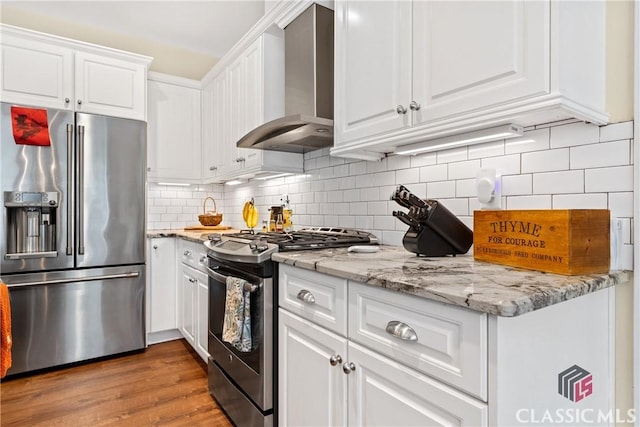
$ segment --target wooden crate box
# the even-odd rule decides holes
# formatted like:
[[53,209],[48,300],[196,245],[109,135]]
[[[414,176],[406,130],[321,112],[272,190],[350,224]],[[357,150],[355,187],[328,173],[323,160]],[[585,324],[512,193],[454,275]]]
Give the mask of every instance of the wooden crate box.
[[568,210],[490,210],[474,212],[474,259],[494,263],[547,272],[569,275],[600,273],[608,273],[610,265],[610,211],[602,209],[572,209]]

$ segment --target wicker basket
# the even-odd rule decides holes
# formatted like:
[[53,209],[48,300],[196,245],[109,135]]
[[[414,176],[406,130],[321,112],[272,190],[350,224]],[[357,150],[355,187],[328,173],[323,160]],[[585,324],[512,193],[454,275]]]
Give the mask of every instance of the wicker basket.
[[[216,207],[215,201],[212,197],[208,197],[204,199],[203,208],[204,213],[198,216],[199,222],[204,226],[213,226],[217,225],[221,223],[223,217],[222,213],[218,213]],[[213,211],[206,212],[206,204],[209,199],[213,202]]]

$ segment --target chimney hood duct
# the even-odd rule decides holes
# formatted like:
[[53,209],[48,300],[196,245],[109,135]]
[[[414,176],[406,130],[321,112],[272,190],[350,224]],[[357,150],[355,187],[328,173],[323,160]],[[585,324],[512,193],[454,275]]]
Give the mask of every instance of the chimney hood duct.
[[300,153],[304,153],[333,145],[333,52],[334,34],[333,11],[315,3],[299,16],[285,28],[285,117],[270,121],[249,132],[237,142],[237,147]]

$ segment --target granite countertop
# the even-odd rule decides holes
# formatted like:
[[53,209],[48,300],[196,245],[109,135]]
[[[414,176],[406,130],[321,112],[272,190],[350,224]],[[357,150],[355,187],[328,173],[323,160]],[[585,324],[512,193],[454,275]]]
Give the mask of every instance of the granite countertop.
[[471,255],[452,257],[419,257],[398,246],[380,246],[378,253],[351,253],[345,248],[276,253],[271,257],[274,261],[335,276],[373,285],[498,316],[513,317],[603,289],[632,280],[632,271],[616,271],[603,274],[567,276],[528,270],[476,261]]
[[210,234],[219,233],[228,233],[239,232],[239,229],[217,230],[195,230],[173,229],[166,229],[162,230],[148,230],[146,236],[148,238],[175,237],[179,237],[186,240],[198,243],[201,243],[207,241]]

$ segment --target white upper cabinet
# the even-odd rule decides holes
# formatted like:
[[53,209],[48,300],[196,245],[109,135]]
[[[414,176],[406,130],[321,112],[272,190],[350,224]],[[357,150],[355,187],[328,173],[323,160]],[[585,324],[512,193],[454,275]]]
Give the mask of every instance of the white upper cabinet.
[[448,135],[510,123],[526,126],[574,117],[602,125],[609,120],[605,110],[605,2],[561,2],[514,0],[490,2],[405,1],[401,2],[385,1],[364,4],[356,0],[335,0],[336,36],[335,79],[335,142],[330,154],[348,157],[362,152],[387,153],[402,145]]
[[201,178],[201,94],[199,87],[199,82],[156,73],[152,73],[148,82],[149,117],[148,122],[148,179],[153,182],[164,181],[198,183]]
[[146,120],[146,80],[147,68],[151,58],[88,44],[5,25],[0,26],[2,50],[0,60],[0,68],[2,75],[0,92],[4,102],[75,111],[141,120]]
[[205,132],[205,161],[203,165],[203,175],[206,182],[218,182],[240,177],[250,178],[270,172],[283,172],[301,173],[303,169],[303,154],[267,151],[252,149],[239,149],[236,145],[239,139],[255,128],[271,120],[284,116],[284,42],[281,34],[264,33],[230,60],[226,58],[221,67],[213,69],[204,79],[205,100],[203,114],[203,121]]

